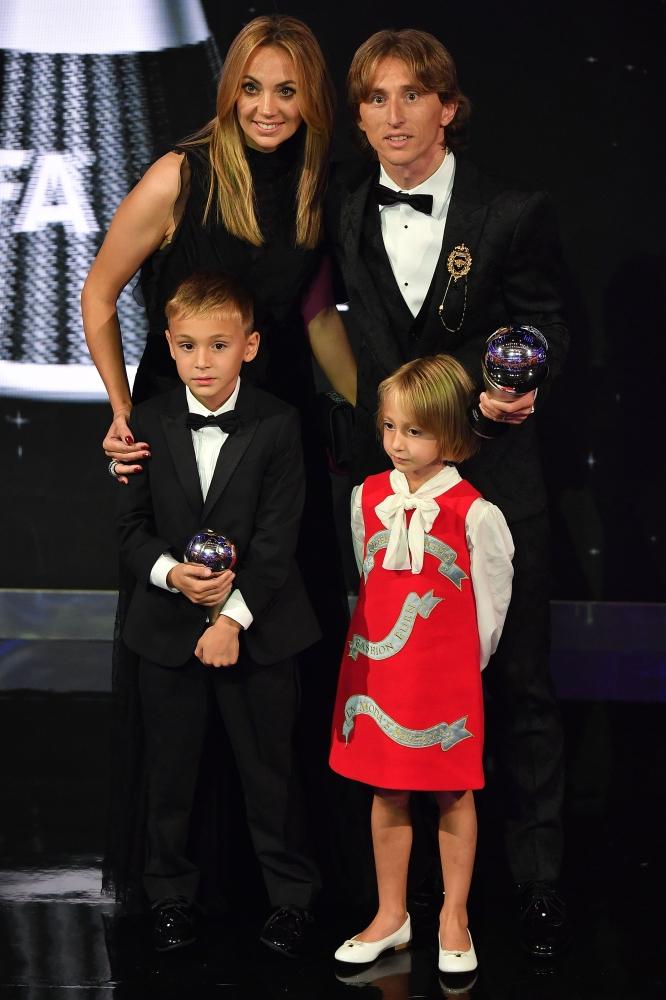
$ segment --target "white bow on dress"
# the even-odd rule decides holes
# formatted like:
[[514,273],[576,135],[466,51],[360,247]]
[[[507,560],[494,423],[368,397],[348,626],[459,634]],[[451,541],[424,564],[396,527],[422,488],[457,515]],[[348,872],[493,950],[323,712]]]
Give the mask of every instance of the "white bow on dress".
[[[375,512],[382,523],[390,532],[389,541],[383,563],[384,568],[394,570],[411,569],[412,574],[419,574],[423,565],[425,534],[429,532],[440,510],[433,496],[442,494],[442,478],[440,473],[418,488],[414,493],[410,493],[406,477],[396,469],[390,473],[390,481],[393,492],[375,507]],[[414,510],[408,529],[406,523],[406,510]]]

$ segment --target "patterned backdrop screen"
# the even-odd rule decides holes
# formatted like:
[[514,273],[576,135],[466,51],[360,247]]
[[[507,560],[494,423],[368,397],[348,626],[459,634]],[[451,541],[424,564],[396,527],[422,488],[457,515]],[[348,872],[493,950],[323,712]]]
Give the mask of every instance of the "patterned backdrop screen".
[[[208,109],[219,67],[219,57],[200,4],[191,0],[118,0],[94,5],[84,0],[4,0],[0,7],[0,42],[3,84],[0,114],[0,381],[3,394],[15,397],[84,400],[105,399],[104,388],[90,361],[81,324],[79,298],[83,281],[116,208],[156,152],[170,141],[172,129],[166,77],[176,62],[183,79],[193,82],[187,97],[199,114]],[[145,315],[131,284],[122,292],[118,306],[126,360],[132,374],[141,354],[146,334]]]

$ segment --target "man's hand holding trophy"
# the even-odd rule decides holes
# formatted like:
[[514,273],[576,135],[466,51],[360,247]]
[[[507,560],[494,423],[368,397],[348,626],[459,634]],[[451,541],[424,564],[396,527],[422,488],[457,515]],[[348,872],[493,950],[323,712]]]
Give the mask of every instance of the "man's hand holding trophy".
[[487,339],[482,365],[483,378],[485,389],[480,398],[470,409],[470,421],[476,434],[483,438],[492,439],[503,435],[511,425],[520,423],[534,411],[534,401],[537,389],[548,376],[548,344],[542,333],[533,326],[509,325],[498,329]]

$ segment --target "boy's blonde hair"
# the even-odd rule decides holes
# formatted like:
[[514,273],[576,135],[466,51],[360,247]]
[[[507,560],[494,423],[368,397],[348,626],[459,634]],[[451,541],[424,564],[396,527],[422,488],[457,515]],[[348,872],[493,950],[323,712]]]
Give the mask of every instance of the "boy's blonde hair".
[[442,460],[458,463],[470,458],[478,450],[479,442],[469,423],[468,414],[474,390],[472,381],[461,364],[453,356],[441,354],[429,357],[419,358],[405,364],[379,385],[377,421],[378,430],[382,435],[385,410],[388,396],[394,394],[400,406],[419,428],[434,435],[439,443]]
[[185,319],[200,315],[215,315],[239,320],[248,335],[253,331],[254,313],[252,298],[241,284],[228,275],[203,272],[198,272],[181,281],[167,301],[165,307],[165,314],[168,326],[174,317]]

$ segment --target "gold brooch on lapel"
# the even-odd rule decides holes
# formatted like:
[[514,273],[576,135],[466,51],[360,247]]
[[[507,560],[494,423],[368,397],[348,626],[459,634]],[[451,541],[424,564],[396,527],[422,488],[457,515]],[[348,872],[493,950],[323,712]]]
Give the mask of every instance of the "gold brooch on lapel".
[[447,270],[455,282],[468,274],[471,268],[472,262],[471,254],[468,247],[464,244],[460,244],[455,247],[448,256],[447,263]]
[[[447,259],[447,269],[449,277],[442,299],[438,308],[438,314],[441,321],[446,330],[452,333],[458,333],[462,327],[466,311],[467,291],[467,277],[472,267],[472,257],[469,248],[464,244],[459,244],[453,248]],[[458,324],[454,328],[448,325],[444,317],[444,306],[452,281],[456,284],[460,279],[464,279],[464,296],[462,310]]]

